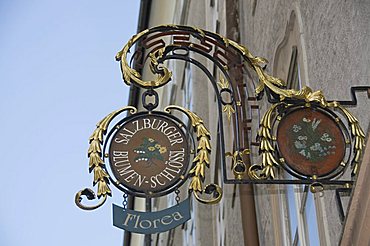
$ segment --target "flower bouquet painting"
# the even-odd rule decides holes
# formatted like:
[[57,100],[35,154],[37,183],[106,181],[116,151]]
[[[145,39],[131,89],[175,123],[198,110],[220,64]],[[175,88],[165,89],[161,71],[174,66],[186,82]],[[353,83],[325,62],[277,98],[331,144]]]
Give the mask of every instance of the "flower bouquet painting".
[[164,158],[162,154],[166,153],[167,152],[167,148],[160,145],[155,139],[151,138],[145,137],[141,145],[134,149],[134,152],[138,154],[136,158],[134,159],[136,163],[137,162],[143,161],[147,162],[148,166],[155,165],[154,161],[155,159],[157,160],[164,161]]

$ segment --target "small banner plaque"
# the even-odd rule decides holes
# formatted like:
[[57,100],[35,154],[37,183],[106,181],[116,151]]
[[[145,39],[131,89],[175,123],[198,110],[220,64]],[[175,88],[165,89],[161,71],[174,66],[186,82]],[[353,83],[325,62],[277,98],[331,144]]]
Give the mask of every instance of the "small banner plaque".
[[187,199],[176,205],[167,209],[155,212],[141,212],[133,210],[126,209],[126,210],[119,206],[113,204],[113,225],[117,227],[126,231],[143,234],[151,234],[163,232],[168,231],[184,223],[190,219],[190,198]]

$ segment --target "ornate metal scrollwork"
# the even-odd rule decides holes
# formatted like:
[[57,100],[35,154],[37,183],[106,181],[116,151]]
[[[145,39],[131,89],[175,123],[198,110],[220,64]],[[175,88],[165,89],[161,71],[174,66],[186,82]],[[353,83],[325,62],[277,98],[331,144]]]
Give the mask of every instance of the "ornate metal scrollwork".
[[[220,77],[220,81],[216,84],[221,88],[220,93],[221,97],[221,101],[223,105],[223,112],[225,112],[227,116],[227,118],[230,124],[231,120],[232,114],[235,114],[235,110],[233,106],[233,102],[234,100],[231,89],[229,88],[230,86],[228,81],[221,75]],[[231,101],[229,102],[225,102],[222,98],[222,93],[225,92],[230,95],[231,99]]]
[[[235,179],[229,179],[225,171],[226,167],[225,156],[222,157],[224,183],[270,183],[276,181],[280,183],[294,183],[301,182],[310,184],[316,182],[314,178],[297,175],[298,180],[282,180],[277,174],[277,170],[285,166],[284,159],[279,154],[273,128],[278,125],[278,118],[284,117],[284,112],[297,105],[305,105],[323,111],[336,111],[344,116],[348,124],[340,124],[343,131],[349,130],[351,136],[348,145],[353,142],[352,165],[352,175],[356,174],[359,161],[363,147],[365,137],[357,119],[345,108],[339,102],[327,100],[321,90],[315,91],[306,86],[299,90],[287,89],[284,80],[269,75],[264,69],[268,61],[264,58],[253,55],[248,48],[218,34],[192,27],[175,25],[163,25],[146,30],[134,36],[117,55],[116,59],[120,61],[123,78],[127,84],[133,83],[140,87],[147,88],[154,88],[163,86],[171,80],[172,73],[165,65],[166,60],[177,59],[184,60],[197,66],[207,75],[215,90],[219,111],[219,125],[221,136],[221,151],[225,154],[224,133],[221,115],[223,111],[226,115],[229,123],[233,122],[234,136],[234,150],[225,155],[233,158],[231,166]],[[246,109],[245,102],[252,98],[257,102],[263,98],[263,94],[267,94],[269,102],[274,103],[263,115],[260,121],[259,129],[256,134],[257,141],[245,143],[242,140],[243,122],[251,122],[252,119],[245,118],[242,111]],[[248,69],[253,70],[258,82],[254,88],[254,95],[247,98],[242,88],[249,86],[237,84],[230,71],[241,67],[243,73]],[[143,81],[139,73],[132,68],[127,61],[128,52],[136,43],[137,47],[132,59],[143,60],[136,66],[143,67],[148,60],[150,71],[158,76],[154,81]],[[200,184],[201,172],[208,163],[205,149],[201,149],[199,158],[202,157],[202,164],[195,165],[191,186],[194,191],[201,191]],[[240,155],[252,155],[240,150],[250,149],[250,144],[258,145],[262,163],[246,165]],[[192,53],[200,55],[211,61],[220,72],[219,80],[205,66],[190,55]],[[369,87],[356,87],[356,90],[365,90],[369,91]],[[337,184],[348,182],[338,180],[333,182]],[[249,71],[245,73],[247,77],[253,77]],[[329,184],[333,180],[329,179],[322,181]],[[343,100],[343,104],[353,104],[353,102],[347,103]],[[201,141],[205,143],[204,136]]]
[[[306,86],[299,90],[287,89],[284,81],[268,74],[264,68],[268,62],[265,58],[254,56],[246,47],[220,35],[194,27],[174,25],[162,25],[141,32],[133,36],[116,55],[116,60],[120,62],[122,77],[126,84],[131,84],[146,89],[143,98],[155,96],[155,103],[142,104],[150,112],[158,106],[158,95],[153,89],[166,85],[172,78],[172,73],[166,65],[165,61],[173,59],[183,60],[198,67],[208,78],[214,90],[219,120],[218,124],[220,149],[219,158],[222,165],[223,180],[225,184],[258,183],[293,183],[320,184],[347,184],[353,182],[339,179],[351,161],[352,176],[356,175],[365,139],[365,135],[358,121],[343,105],[355,105],[356,97],[352,102],[340,101],[328,101],[321,90],[315,91]],[[316,170],[310,175],[292,169],[283,157],[278,145],[276,133],[281,120],[293,110],[308,109],[325,115],[332,120],[343,133],[345,137],[345,155],[337,170],[332,173],[315,174]],[[109,176],[106,171],[102,149],[103,139],[109,124],[117,115],[126,110],[136,113],[136,109],[129,106],[113,112],[98,123],[97,128],[90,138],[90,146],[88,152],[90,172],[94,171],[94,178],[93,185],[98,185],[97,196],[89,189],[80,190],[76,195],[75,202],[80,208],[89,210],[100,207],[112,193],[109,187]],[[198,140],[198,145],[192,167],[189,172],[191,177],[189,189],[200,202],[207,203],[216,203],[222,198],[222,190],[216,183],[204,186],[205,170],[210,164],[209,156],[211,150],[210,135],[201,118],[189,110],[183,107],[171,105],[164,109],[168,113],[174,110],[179,110],[188,116]],[[263,115],[260,119],[259,129],[256,133],[256,143],[246,138],[248,129],[253,117],[248,118],[245,113],[247,107],[245,102],[250,101],[258,102],[263,99],[263,94],[267,94],[269,102],[273,104]],[[225,112],[229,125],[229,129],[233,129],[233,150],[229,152],[225,151],[225,133],[222,116]],[[248,84],[242,79],[238,83],[230,71],[240,68],[243,75],[251,79],[258,78],[251,96],[247,90]],[[245,155],[252,155],[252,145],[258,146],[261,159],[260,163],[250,165],[244,162]],[[143,80],[140,73],[132,67],[143,68],[147,64],[150,70],[157,78],[147,81]],[[196,59],[192,54],[200,55],[213,63],[220,76],[217,80],[215,73],[210,72],[206,65]],[[86,206],[81,203],[83,195],[90,199],[99,198],[101,202],[93,206]],[[229,178],[227,174],[225,157],[232,157],[231,168],[235,178]],[[281,178],[276,172],[281,168],[289,172],[295,177],[290,180]],[[128,58],[129,52],[135,45],[135,50],[129,63]],[[356,90],[365,90],[370,91],[368,87],[356,87]],[[210,199],[202,198],[202,195],[212,195]],[[132,60],[136,63],[133,67]],[[335,114],[339,113],[341,117]]]
[[[365,141],[365,135],[357,119],[343,105],[355,105],[357,101],[355,91],[367,91],[370,96],[370,87],[360,86],[352,88],[352,101],[328,101],[321,90],[315,91],[306,86],[299,90],[288,89],[285,82],[268,74],[265,70],[268,62],[265,58],[254,56],[246,47],[218,34],[194,27],[174,25],[162,25],[141,32],[133,36],[115,56],[120,65],[123,79],[126,84],[142,88],[142,113],[131,105],[114,111],[101,120],[89,140],[90,145],[88,151],[89,171],[94,173],[93,186],[97,186],[96,196],[92,189],[84,188],[75,195],[75,205],[84,210],[93,210],[102,206],[112,194],[110,183],[124,193],[124,208],[113,205],[113,224],[123,230],[139,233],[157,233],[172,229],[190,219],[190,198],[180,203],[179,188],[189,179],[188,193],[193,195],[199,203],[212,204],[219,203],[223,195],[219,177],[219,167],[222,173],[221,177],[224,184],[237,184],[305,184],[313,192],[322,192],[326,185],[344,185],[347,189],[354,182]],[[218,120],[210,123],[209,127],[217,132],[216,142],[215,171],[213,183],[206,181],[206,170],[211,167],[211,134],[200,117],[187,108],[192,108],[187,90],[191,87],[190,76],[184,73],[181,88],[185,88],[185,106],[169,105],[162,111],[155,111],[164,100],[160,101],[160,94],[154,89],[167,85],[172,79],[173,74],[167,66],[169,60],[185,61],[185,69],[194,66],[207,77],[201,81],[211,82],[208,87],[194,88],[196,93],[214,91],[214,101],[206,96],[212,113]],[[164,196],[173,192],[176,194],[176,205],[171,208],[151,213],[151,204],[145,214],[127,207],[127,194],[148,199]],[[260,118],[260,102],[265,94],[270,105]],[[145,66],[156,77],[152,80],[144,80],[141,74]],[[177,216],[183,220],[173,224],[163,222],[163,218]],[[186,115],[188,124],[170,113],[178,111]],[[177,83],[171,88],[170,105],[175,101]],[[82,204],[83,196],[90,200],[99,200],[93,205]],[[116,117],[126,110],[132,115],[117,120]],[[351,180],[342,177],[350,168],[352,176]],[[226,157],[231,157],[231,166],[227,167]],[[135,50],[128,61],[130,51],[134,46]],[[258,154],[254,151],[253,146],[258,146]],[[115,127],[108,127],[114,119]],[[160,220],[163,228],[156,227]],[[105,159],[109,159],[109,166],[105,165]],[[140,216],[147,218],[139,222]],[[226,118],[229,124],[222,124]],[[145,221],[149,226],[141,225]],[[252,113],[257,110],[257,117]],[[130,221],[135,216],[136,222]],[[137,222],[142,229],[137,229]],[[227,153],[226,148],[233,149]]]

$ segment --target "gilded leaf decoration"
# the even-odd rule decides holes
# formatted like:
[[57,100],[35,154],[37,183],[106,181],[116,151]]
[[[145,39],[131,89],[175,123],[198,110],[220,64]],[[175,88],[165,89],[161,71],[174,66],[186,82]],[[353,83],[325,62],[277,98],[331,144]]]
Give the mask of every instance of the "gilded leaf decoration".
[[233,106],[228,104],[229,105],[224,105],[223,112],[225,112],[227,116],[229,124],[231,121],[231,117],[233,113],[234,115],[235,111],[233,107]]
[[209,140],[210,139],[206,136],[201,136],[199,140],[198,149],[198,150],[202,149],[206,149],[210,151],[211,151],[211,146]]
[[[139,72],[129,66],[127,59],[127,56],[129,52],[131,47],[141,38],[146,35],[150,31],[147,29],[133,36],[122,49],[117,53],[116,58],[117,61],[120,61],[122,75],[124,80],[127,85],[129,85],[134,82],[141,86],[145,88],[152,87],[157,87],[163,85],[169,81],[170,81],[172,74],[164,65],[161,69],[157,69],[160,71],[156,80],[150,81],[143,81]],[[161,55],[158,51],[157,53],[153,53],[149,54],[151,61],[151,70],[158,74],[154,68],[158,65],[158,58],[156,55],[160,56]]]
[[89,171],[94,173],[93,186],[98,185],[97,192],[97,198],[104,198],[96,205],[92,206],[88,206],[81,204],[82,196],[86,196],[90,200],[95,198],[94,192],[90,189],[85,189],[78,192],[75,197],[75,201],[76,205],[82,209],[87,210],[92,210],[97,208],[104,204],[106,200],[107,196],[111,196],[111,190],[109,187],[109,176],[104,169],[105,169],[103,158],[102,147],[104,140],[104,136],[109,125],[112,120],[118,115],[124,111],[130,110],[131,113],[136,113],[136,107],[128,106],[115,111],[114,111],[104,118],[97,124],[97,128],[89,138],[90,145],[88,150],[89,164]]
[[229,87],[229,83],[221,74],[220,76],[220,80],[221,81],[217,82],[218,86],[222,89],[228,89]]
[[[229,123],[231,122],[231,118],[232,114],[235,114],[235,110],[233,106],[234,105],[229,104],[225,104],[224,106],[223,104],[223,112],[225,112],[227,116],[228,121]],[[216,84],[222,89],[229,89],[229,83],[221,74],[220,77],[220,81]]]
[[[209,167],[210,161],[209,157],[211,150],[210,137],[210,133],[203,123],[202,119],[194,113],[189,110],[179,106],[174,105],[170,105],[163,110],[169,113],[174,109],[178,110],[184,113],[188,116],[195,131],[197,135],[198,145],[195,158],[193,159],[194,167],[188,172],[192,177],[189,186],[189,190],[194,191],[194,195],[198,201],[204,203],[213,204],[219,202],[222,196],[222,189],[214,183],[205,187],[207,188],[203,188],[203,184],[205,176],[205,171],[206,167]],[[206,193],[208,194],[213,193],[214,197],[211,199],[204,199],[199,196],[196,192],[202,193]],[[212,189],[209,187],[213,187]]]
[[258,138],[260,142],[259,147],[262,156],[262,163],[253,165],[249,168],[248,172],[249,176],[253,179],[266,179],[270,178],[275,179],[276,175],[274,171],[274,167],[279,166],[279,162],[275,158],[273,154],[275,150],[272,144],[273,139],[271,134],[272,128],[272,122],[273,114],[276,109],[282,103],[277,103],[272,106],[268,111],[266,111],[261,120],[260,127],[258,133]]
[[354,151],[354,156],[352,160],[352,175],[356,175],[357,173],[361,155],[365,144],[365,135],[356,117],[352,115],[352,113],[345,108],[340,105],[334,105],[343,112],[347,119],[349,123],[352,137],[354,140],[354,147],[353,145]]

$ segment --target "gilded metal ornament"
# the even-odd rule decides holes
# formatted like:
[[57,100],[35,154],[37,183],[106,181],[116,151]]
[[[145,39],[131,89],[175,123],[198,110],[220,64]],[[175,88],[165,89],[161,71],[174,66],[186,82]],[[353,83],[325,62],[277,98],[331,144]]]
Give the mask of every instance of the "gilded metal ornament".
[[85,210],[92,210],[98,208],[104,204],[107,199],[107,196],[111,196],[111,190],[109,187],[109,176],[105,170],[105,165],[103,159],[102,146],[104,139],[104,135],[105,135],[109,125],[114,118],[120,114],[125,111],[130,111],[131,115],[137,112],[136,107],[128,106],[115,111],[114,111],[101,120],[97,125],[96,129],[90,137],[89,139],[90,145],[88,150],[89,164],[89,170],[90,172],[94,171],[94,175],[93,186],[98,184],[97,199],[104,198],[96,205],[90,206],[81,204],[82,196],[86,196],[90,201],[96,198],[94,192],[90,189],[86,188],[78,192],[75,197],[75,202],[78,207]]
[[280,103],[275,104],[263,115],[258,133],[258,138],[260,141],[259,149],[262,154],[262,164],[255,164],[251,166],[248,171],[249,176],[253,179],[262,179],[275,178],[276,176],[274,169],[274,167],[280,166],[273,154],[275,150],[272,143],[274,139],[272,133],[272,122],[273,114],[278,106],[282,104]]
[[243,156],[249,155],[250,153],[250,149],[245,149],[241,151],[234,151],[234,153],[228,152],[225,153],[226,158],[227,157],[231,157],[232,159],[232,170],[236,179],[238,180],[242,180],[243,179],[245,174],[246,174],[247,169],[246,165],[243,160]]
[[141,80],[141,74],[134,69],[130,67],[127,61],[127,56],[130,51],[130,49],[135,42],[150,31],[147,29],[133,36],[123,48],[122,50],[117,53],[116,58],[117,61],[120,61],[123,78],[127,85],[130,85],[132,81],[144,88],[157,87],[161,86],[165,84],[171,79],[172,73],[165,67],[159,68],[157,59],[161,56],[161,50],[154,53],[150,53],[151,64],[151,68],[154,73],[159,74],[157,79],[152,81],[145,81]]
[[[315,91],[306,86],[299,90],[287,89],[285,81],[267,74],[264,69],[268,62],[267,59],[253,55],[248,48],[221,35],[194,27],[168,24],[145,30],[133,36],[116,55],[116,59],[120,64],[123,80],[128,85],[132,84],[146,90],[143,94],[143,107],[148,111],[143,114],[167,114],[174,110],[184,113],[189,119],[196,135],[197,145],[194,151],[193,165],[188,172],[190,179],[189,190],[199,202],[210,204],[219,202],[222,196],[222,189],[216,184],[204,185],[206,169],[210,167],[211,135],[200,117],[186,108],[174,105],[167,106],[163,112],[152,111],[158,106],[158,94],[154,89],[167,85],[172,79],[172,73],[167,66],[169,60],[181,60],[195,66],[205,73],[215,93],[215,100],[218,114],[217,139],[219,146],[218,158],[221,163],[223,183],[228,184],[270,183],[291,184],[309,184],[313,191],[321,190],[321,186],[335,184],[345,185],[352,184],[353,180],[341,179],[345,171],[350,168],[354,177],[357,173],[365,141],[365,135],[358,120],[344,106],[357,104],[355,92],[366,90],[370,96],[370,88],[365,86],[352,87],[352,101],[328,101],[321,90]],[[100,207],[112,193],[109,184],[109,179],[117,188],[122,189],[122,180],[114,181],[104,163],[104,159],[112,156],[104,154],[104,139],[108,126],[115,117],[124,111],[129,111],[133,114],[138,113],[134,107],[129,106],[113,112],[98,123],[97,128],[90,138],[90,146],[88,152],[90,172],[94,171],[93,186],[97,185],[97,197],[91,189],[80,190],[75,197],[76,205],[82,209],[91,210]],[[284,132],[291,136],[290,143],[296,151],[297,156],[310,163],[307,170],[299,169],[301,164],[287,157],[280,139],[284,133],[282,126],[287,123],[287,118],[298,112],[315,114],[316,118],[299,119],[294,125],[305,129],[305,134],[290,134],[290,128]],[[145,160],[149,158],[161,158],[162,144],[155,139],[150,143],[149,138],[140,142],[138,146],[132,147],[137,151],[142,151],[144,147],[153,152],[149,157],[147,153],[140,153],[132,160]],[[340,152],[340,160],[335,159],[335,164],[326,171],[320,171],[316,162],[324,158],[323,153],[333,156]],[[229,124],[227,130],[233,140],[233,152],[226,152],[223,116],[225,113]],[[252,146],[259,146],[260,163],[252,163],[249,167],[244,162],[245,156],[252,157]],[[252,137],[257,139],[248,139],[254,121],[253,110],[258,110],[259,127]],[[320,121],[326,119],[337,132],[320,132]],[[261,111],[258,102],[265,96],[272,105],[259,117]],[[146,65],[155,76],[154,80],[144,80],[140,72]],[[234,177],[229,179],[226,169],[225,157],[231,157]],[[97,205],[88,206],[81,203],[83,195],[90,200],[97,198],[101,201]],[[292,179],[281,178],[280,170],[284,170],[291,174]],[[328,151],[343,144],[343,151]],[[155,96],[155,103],[146,102],[146,98]],[[126,121],[122,120],[116,127],[118,132]],[[196,58],[200,56],[206,59],[206,64]],[[180,179],[185,180],[187,175],[181,172]],[[210,71],[208,64],[214,64],[214,70]],[[331,143],[334,135],[339,136],[343,135]],[[134,46],[135,50],[129,58],[130,51]],[[174,119],[182,128],[182,122]],[[237,73],[239,78],[232,77]],[[250,86],[248,80],[253,80]],[[215,78],[218,73],[219,81]]]
[[[223,104],[223,112],[225,112],[227,116],[228,121],[229,123],[231,122],[231,118],[232,114],[235,114],[235,110],[232,104],[233,103],[226,103],[228,104]],[[229,83],[221,74],[220,76],[220,80],[217,84],[221,89],[221,91],[226,90],[224,91],[229,91]]]
[[334,104],[334,108],[335,107],[342,111],[343,113],[347,118],[350,125],[351,133],[352,137],[354,140],[354,156],[352,160],[352,167],[353,165],[352,172],[352,176],[356,175],[358,170],[358,167],[363,149],[365,145],[365,135],[356,117],[351,114],[347,109],[342,106],[338,104]]
[[[205,171],[206,167],[209,167],[210,162],[209,158],[209,154],[211,151],[210,136],[211,136],[207,128],[205,127],[202,119],[194,113],[189,110],[179,106],[173,105],[165,107],[164,111],[170,112],[175,109],[180,111],[184,113],[188,116],[191,121],[192,126],[197,135],[198,143],[196,157],[192,160],[195,165],[190,171],[189,174],[192,175],[191,181],[189,186],[189,190],[195,192],[193,193],[197,200],[203,203],[210,204],[214,204],[220,201],[222,197],[222,189],[216,184],[208,184],[203,190],[203,184],[205,177]],[[209,199],[201,198],[198,193],[213,194],[213,197]]]

